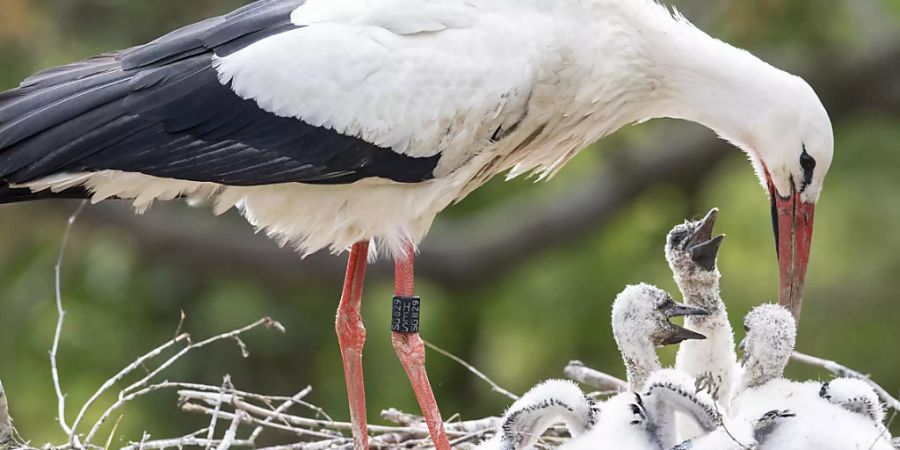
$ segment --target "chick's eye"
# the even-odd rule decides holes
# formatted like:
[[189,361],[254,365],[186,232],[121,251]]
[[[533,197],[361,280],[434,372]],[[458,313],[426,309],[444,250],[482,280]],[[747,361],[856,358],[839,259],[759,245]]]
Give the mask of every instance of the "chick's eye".
[[750,332],[750,327],[745,324],[743,327],[745,332]]

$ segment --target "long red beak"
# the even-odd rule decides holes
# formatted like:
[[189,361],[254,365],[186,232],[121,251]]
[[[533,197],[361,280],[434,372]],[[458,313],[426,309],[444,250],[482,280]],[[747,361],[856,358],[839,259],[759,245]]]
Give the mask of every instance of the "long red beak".
[[769,190],[772,204],[772,214],[779,268],[779,304],[787,308],[793,313],[794,317],[799,319],[802,304],[805,279],[809,258],[813,228],[815,204],[802,201],[801,194],[792,187],[791,195],[787,198],[780,196],[767,173]]

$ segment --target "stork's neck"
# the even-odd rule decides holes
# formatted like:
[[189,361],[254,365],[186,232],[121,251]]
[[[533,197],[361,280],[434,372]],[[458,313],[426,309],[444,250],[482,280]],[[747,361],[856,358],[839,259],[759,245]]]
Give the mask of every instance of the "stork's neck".
[[626,368],[627,378],[630,388],[634,391],[638,391],[643,388],[650,374],[662,368],[655,350],[655,347],[646,336],[616,336],[616,340]]
[[755,388],[763,385],[772,380],[783,378],[785,365],[775,361],[765,361],[760,358],[755,358],[751,357],[745,365],[740,384],[737,392],[742,392],[747,389]]
[[648,105],[649,118],[664,117],[688,120],[706,126],[752,155],[759,146],[755,138],[755,130],[766,125],[772,116],[774,100],[783,93],[793,77],[761,60],[748,52],[711,37],[685,20],[673,18],[664,8],[653,5],[663,13],[646,14],[634,19],[642,43],[648,79],[658,80]]
[[684,319],[690,323],[706,323],[710,316],[716,316],[724,312],[724,306],[720,294],[720,273],[716,267],[712,271],[698,270],[691,270],[685,271],[673,270],[676,283],[687,305],[702,307],[709,312],[709,316],[690,316]]

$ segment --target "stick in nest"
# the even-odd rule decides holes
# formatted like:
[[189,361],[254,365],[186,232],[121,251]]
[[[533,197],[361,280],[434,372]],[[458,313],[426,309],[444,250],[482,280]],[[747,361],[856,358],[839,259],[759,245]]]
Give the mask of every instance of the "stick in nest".
[[1,381],[0,383],[0,448],[3,448],[13,440],[14,435],[14,431],[8,411],[8,405],[5,392]]

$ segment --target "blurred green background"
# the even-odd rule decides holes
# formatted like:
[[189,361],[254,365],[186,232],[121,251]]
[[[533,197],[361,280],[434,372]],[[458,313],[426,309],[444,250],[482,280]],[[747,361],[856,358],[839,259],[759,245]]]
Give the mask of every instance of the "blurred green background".
[[[608,325],[611,300],[626,284],[646,281],[676,292],[662,252],[665,234],[674,224],[718,206],[722,209],[718,231],[729,235],[720,255],[724,297],[735,325],[753,305],[774,299],[777,277],[768,203],[745,157],[694,124],[658,121],[620,132],[581,154],[551,183],[495,180],[440,217],[424,248],[418,291],[424,299],[423,337],[469,361],[506,388],[520,393],[540,380],[559,376],[568,359],[576,359],[619,376],[624,372]],[[163,379],[219,383],[228,372],[239,389],[290,396],[308,384],[316,388],[310,398],[336,418],[348,418],[340,358],[333,326],[344,256],[319,256],[303,261],[259,236],[233,212],[217,220],[207,211],[178,204],[160,205],[134,219],[124,204],[88,207],[75,227],[63,268],[63,296],[68,313],[60,348],[60,367],[70,415],[103,381],[139,355],[173,336],[182,309],[188,316],[184,328],[196,337],[216,334],[269,315],[285,324],[288,333],[256,331],[244,337],[252,355],[244,360],[234,342],[219,343],[176,364]],[[892,393],[900,393],[900,172],[900,0],[697,0],[668,1],[713,35],[746,47],[779,65],[809,76],[835,118],[836,156],[819,207],[798,350],[838,361],[872,376]],[[59,201],[2,207],[0,219],[0,372],[19,431],[35,444],[61,440],[47,357],[56,320],[52,272],[68,216],[78,203]],[[105,51],[142,43],[185,23],[227,11],[243,3],[237,0],[0,0],[0,90],[8,89],[36,70]],[[370,416],[389,406],[416,412],[415,401],[389,340],[390,263],[378,262],[368,280],[363,311],[369,332],[365,358]],[[471,418],[500,413],[507,401],[452,361],[431,352],[428,367],[444,415]],[[138,440],[146,429],[159,439],[201,428],[206,419],[178,413],[173,391],[150,396],[127,407],[118,434],[122,440]],[[670,147],[685,147],[687,165],[649,180],[629,171],[669,151]],[[603,214],[580,214],[565,203],[610,183]],[[792,364],[789,376],[825,379],[825,373]],[[519,231],[507,246],[494,245],[510,228]],[[498,255],[498,248],[514,248],[513,256]],[[689,158],[694,144],[703,157]],[[661,352],[671,362],[672,349]]]

